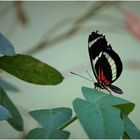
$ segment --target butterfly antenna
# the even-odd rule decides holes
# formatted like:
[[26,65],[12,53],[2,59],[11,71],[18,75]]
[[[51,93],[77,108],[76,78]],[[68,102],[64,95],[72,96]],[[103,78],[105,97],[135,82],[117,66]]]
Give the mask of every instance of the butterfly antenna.
[[85,79],[91,82],[93,82],[93,81],[83,76],[73,72],[70,73],[73,74]]
[[86,71],[88,75],[92,80],[90,80],[94,83],[95,83],[94,79],[92,77],[88,71],[89,70]]

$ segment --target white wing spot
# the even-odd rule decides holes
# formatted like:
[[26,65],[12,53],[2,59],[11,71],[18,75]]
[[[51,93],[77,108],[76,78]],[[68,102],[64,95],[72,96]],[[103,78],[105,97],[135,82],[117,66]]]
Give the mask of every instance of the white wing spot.
[[101,57],[102,53],[101,51],[100,54],[96,57],[94,61],[96,62],[94,62],[95,64],[100,57]]
[[117,73],[115,61],[110,57],[112,56],[108,56],[110,55],[104,52],[104,54],[106,58],[108,61],[108,62],[110,65],[112,72],[112,80],[114,80],[115,79],[117,75],[115,74]]
[[98,40],[103,37],[99,37],[97,38],[96,39],[91,41],[90,43],[89,41],[89,48],[91,48],[94,43],[98,41],[96,40]]

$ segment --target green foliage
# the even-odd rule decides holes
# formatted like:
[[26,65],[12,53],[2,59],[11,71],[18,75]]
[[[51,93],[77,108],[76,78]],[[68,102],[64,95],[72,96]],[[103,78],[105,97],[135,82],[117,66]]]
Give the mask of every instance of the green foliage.
[[73,103],[74,109],[80,122],[84,128],[87,133],[89,137],[89,138],[96,139],[103,139],[101,138],[108,139],[117,139],[121,137],[123,133],[124,129],[124,125],[122,120],[120,116],[120,110],[114,107],[104,105],[96,104],[98,103],[93,103],[86,101],[85,101],[81,99],[75,99]]
[[0,78],[0,86],[4,89],[8,91],[12,91],[17,92],[20,90],[18,88],[9,82],[2,78]]
[[49,130],[53,130],[58,128],[66,122],[72,117],[72,110],[70,108],[66,108],[62,107],[61,108],[49,109],[45,109],[32,111],[29,113],[34,119],[38,121],[41,125]]
[[[63,129],[77,119],[79,119],[79,120],[85,131],[89,137],[89,138],[96,139],[100,138],[101,139],[120,139],[121,137],[126,138],[140,138],[140,133],[138,129],[136,127],[130,120],[128,122],[128,115],[134,108],[135,104],[128,101],[118,97],[112,96],[109,95],[91,88],[83,87],[82,90],[85,100],[78,98],[73,101],[73,105],[75,112],[77,116],[72,117],[72,113],[71,109],[67,108],[63,108],[47,109],[32,111],[31,110],[30,115],[40,123],[44,128],[37,128],[32,130],[27,134],[26,138],[52,138],[51,135],[54,138],[66,138],[64,133],[59,133],[59,134],[56,132],[61,132],[62,130]],[[54,134],[56,134],[56,137],[54,137]]]
[[4,107],[0,105],[0,121],[5,120],[11,118],[12,118],[12,116],[10,112]]
[[[122,137],[123,136],[128,138],[130,135],[128,132],[128,130],[136,137],[132,137],[134,138],[140,138],[140,133],[138,129],[129,122],[129,123],[124,120],[124,117],[122,120],[122,115],[123,113],[127,117],[130,112],[134,109],[135,104],[128,101],[118,97],[112,96],[109,95],[91,88],[83,87],[82,90],[84,96],[86,100],[80,99],[78,98],[74,100],[73,105],[76,114],[81,124],[89,137],[90,138],[113,138],[117,139]],[[129,130],[127,126],[132,126],[134,127],[129,127]],[[131,132],[130,128],[134,129]]]
[[[20,54],[16,54],[13,46],[7,38],[5,37],[0,33],[0,53],[4,55],[0,57],[0,68],[13,75],[25,81],[36,84],[45,85],[55,85],[61,83],[63,79],[63,77],[60,72],[59,72],[54,68],[46,64],[31,56],[27,55]],[[9,118],[7,121],[13,126],[16,130],[21,131],[23,130],[23,120],[20,114],[20,113],[16,107],[10,99],[2,87],[6,87],[9,89],[15,90],[15,88],[9,84],[8,84],[2,80],[1,79],[0,96],[0,104],[2,105],[0,109],[0,120],[3,120]],[[12,118],[11,116],[12,114]]]
[[23,129],[23,120],[20,114],[20,113],[16,107],[10,99],[4,90],[0,87],[0,104],[6,108],[7,108],[10,113],[11,113],[12,117],[13,118],[10,118],[7,120],[10,125],[14,128],[19,131],[22,131]]
[[119,97],[111,96],[102,92],[98,91],[95,89],[88,88],[86,87],[82,87],[83,96],[84,96],[86,100],[92,103],[94,103],[102,105],[109,105],[114,106],[118,108],[123,112],[127,114],[129,114],[132,110],[133,112],[133,110],[135,106],[135,104],[131,102],[126,100]]
[[45,138],[62,139],[64,139],[68,138],[70,134],[69,132],[60,130],[62,126],[63,126],[71,119],[72,115],[72,110],[70,108],[60,107],[62,108],[48,109],[44,109],[40,110],[32,111],[29,113],[32,117],[40,123],[44,128],[36,128],[32,130],[27,134],[26,138],[40,138],[38,139]]
[[[64,107],[51,109],[45,109],[37,110],[29,112],[29,113],[38,123],[42,125],[42,128],[36,128],[31,130],[26,136],[26,138],[39,139],[68,139],[70,132],[62,130],[76,120],[78,119],[83,127],[89,138],[93,138],[93,139],[97,138],[104,139],[106,138],[113,139],[127,138],[136,139],[140,138],[140,131],[128,117],[129,113],[133,111],[135,104],[131,102],[121,98],[109,95],[91,88],[83,87],[82,90],[85,100],[78,98],[73,101],[73,105],[75,112],[77,116],[72,117],[72,109]],[[59,71],[49,65],[42,62],[32,56],[20,54],[16,54],[14,48],[10,42],[0,33],[0,53],[4,55],[0,57],[0,68],[9,73],[24,81],[36,84],[45,85],[55,85],[60,83],[63,81],[63,77]],[[10,99],[2,87],[2,83],[7,86],[12,90],[13,86],[9,85],[1,80],[0,94],[0,120],[4,120],[7,119],[8,123],[14,128],[19,131],[23,131],[23,121],[22,117],[20,113],[16,107]]]
[[122,137],[122,139],[130,139],[130,138],[125,131]]
[[43,128],[36,128],[32,130],[27,134],[26,138],[29,139],[68,139],[68,138],[70,134],[69,132],[60,130],[54,130],[52,131],[51,129],[51,131],[47,129]]
[[129,138],[134,139],[140,139],[140,131],[135,125],[128,117],[126,114],[122,113],[123,121],[124,119],[125,129],[125,133],[127,134]]
[[25,81],[36,84],[47,85],[55,85],[61,83],[63,79],[62,75],[54,68],[50,66],[49,65],[42,62],[31,56],[21,54],[17,54],[13,56],[4,56],[0,57],[0,68],[13,75]]

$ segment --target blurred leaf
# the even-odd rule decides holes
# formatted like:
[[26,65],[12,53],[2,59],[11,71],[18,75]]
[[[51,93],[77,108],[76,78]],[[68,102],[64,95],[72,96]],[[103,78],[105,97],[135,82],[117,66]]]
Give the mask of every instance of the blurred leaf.
[[0,105],[0,121],[5,120],[12,117],[10,112],[4,107]]
[[95,103],[101,105],[110,105],[114,106],[118,108],[122,111],[128,114],[134,109],[135,104],[130,102],[131,101],[128,101],[119,97],[113,96],[111,96],[102,92],[98,91],[95,89],[84,87],[82,87],[82,91],[84,96],[86,100],[92,103]]
[[69,132],[60,130],[50,131],[44,128],[36,128],[32,130],[27,134],[26,139],[68,139],[68,138],[70,134]]
[[131,112],[132,112],[135,106],[135,104],[130,102],[129,102],[125,104],[115,105],[114,106],[120,109],[122,112],[127,114],[127,115]]
[[130,138],[126,133],[125,131],[122,138],[123,139],[130,139]]
[[123,113],[122,114],[125,126],[125,131],[130,138],[133,139],[140,139],[140,131],[135,125],[128,117],[128,116]]
[[10,125],[14,128],[19,131],[22,131],[23,129],[23,120],[20,114],[20,113],[15,106],[8,96],[4,90],[0,87],[0,104],[9,110],[12,116],[13,117],[7,120]]
[[0,53],[4,55],[11,55],[9,56],[14,55],[15,55],[15,51],[13,46],[7,38],[0,33]]
[[3,89],[13,91],[19,91],[19,89],[10,83],[1,78],[0,79],[0,85]]
[[47,64],[46,64],[31,56],[19,54],[12,56],[4,56],[0,57],[0,68],[13,75],[25,81],[36,84],[47,85],[55,85],[61,83],[63,79],[62,75],[56,69],[52,67]]
[[106,138],[115,139],[113,138],[118,139],[123,135],[124,129],[124,125],[120,115],[120,110],[114,107],[104,105],[100,105],[95,102],[96,103],[91,103],[87,101],[85,101],[81,99],[75,99],[73,103],[74,109],[79,120],[89,137],[89,138],[96,139],[100,138],[101,139],[108,139]]
[[29,112],[30,115],[44,127],[50,130],[52,130],[56,129],[66,122],[67,121],[72,117],[72,110],[69,108],[61,107],[63,108],[47,109],[37,110]]

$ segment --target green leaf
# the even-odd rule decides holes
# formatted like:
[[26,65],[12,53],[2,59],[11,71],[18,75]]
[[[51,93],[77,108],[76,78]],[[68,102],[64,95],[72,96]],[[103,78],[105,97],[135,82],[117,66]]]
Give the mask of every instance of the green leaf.
[[135,104],[131,102],[126,100],[119,97],[113,96],[111,96],[102,92],[98,91],[95,89],[84,87],[82,87],[82,91],[84,96],[86,100],[92,103],[96,103],[102,105],[109,105],[114,106],[118,108],[123,112],[127,114],[129,114],[134,108]]
[[13,103],[8,96],[4,90],[0,87],[0,104],[9,110],[12,116],[13,117],[7,120],[10,125],[14,128],[19,131],[22,131],[23,129],[23,120],[20,114],[20,113]]
[[13,46],[10,42],[5,36],[0,33],[0,53],[4,55],[15,55],[15,51]]
[[20,90],[12,84],[6,81],[4,80],[6,79],[0,78],[0,85],[3,89],[11,91],[15,91],[16,92]]
[[133,139],[140,139],[140,131],[135,125],[128,117],[128,116],[123,113],[122,114],[125,126],[125,131],[130,138]]
[[129,103],[117,105],[114,106],[118,108],[122,111],[122,112],[127,114],[127,115],[131,112],[132,112],[135,106],[135,104],[130,102]]
[[44,127],[50,130],[53,130],[58,128],[66,122],[72,117],[72,110],[70,108],[60,107],[62,108],[48,109],[37,110],[29,112],[30,115]]
[[6,120],[7,119],[12,118],[12,116],[10,112],[4,107],[0,105],[0,121]]
[[85,101],[81,99],[75,99],[73,103],[74,109],[79,120],[89,137],[89,138],[96,139],[100,138],[101,139],[108,139],[106,138],[115,139],[113,138],[118,139],[123,135],[124,129],[124,124],[121,118],[120,114],[120,110],[114,107],[96,104],[97,103],[91,103],[87,101]]
[[130,139],[130,138],[126,133],[125,131],[122,137],[122,139]]
[[20,54],[16,54],[18,55],[10,56],[4,56],[0,57],[0,68],[13,75],[25,81],[36,84],[45,85],[54,85],[58,84],[63,81],[63,76],[54,68],[47,64],[46,64],[31,56]]
[[32,130],[27,134],[26,138],[29,139],[68,139],[68,138],[70,134],[69,132],[60,130],[50,131],[44,128],[36,128]]

